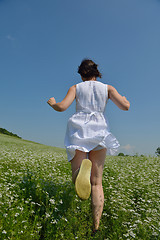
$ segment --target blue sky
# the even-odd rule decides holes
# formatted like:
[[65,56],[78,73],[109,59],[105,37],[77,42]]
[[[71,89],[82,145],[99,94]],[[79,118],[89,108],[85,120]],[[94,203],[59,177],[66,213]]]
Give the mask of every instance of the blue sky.
[[131,154],[153,154],[160,145],[160,64],[160,1],[156,0],[98,0],[83,0],[79,1],[71,0],[66,1],[58,0],[0,0],[0,126],[21,136],[22,138],[50,145],[63,147],[67,121],[75,110],[75,102],[63,113],[56,112],[49,107],[46,102],[53,95],[57,101],[61,101],[71,86],[81,81],[80,77],[77,73],[77,69],[82,59],[87,57],[92,59],[99,64],[99,68],[103,75],[102,82],[112,85],[117,89],[119,93],[126,96],[131,103],[130,111],[126,112],[118,109],[111,101],[108,102],[106,114],[109,120],[112,133],[116,136],[121,145],[120,152]]

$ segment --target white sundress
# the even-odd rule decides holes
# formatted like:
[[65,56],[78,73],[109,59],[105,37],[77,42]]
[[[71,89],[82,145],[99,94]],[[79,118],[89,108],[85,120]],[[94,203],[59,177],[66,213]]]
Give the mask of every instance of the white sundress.
[[104,116],[104,112],[108,98],[108,85],[97,81],[85,81],[76,85],[76,113],[71,116],[68,121],[66,133],[65,138],[65,142],[64,142],[68,158],[68,161],[72,160],[75,155],[75,149],[85,152],[89,152],[99,146],[103,148],[107,148],[107,153],[113,156],[118,149],[120,145],[116,138],[112,134],[109,129],[108,125],[107,120]]

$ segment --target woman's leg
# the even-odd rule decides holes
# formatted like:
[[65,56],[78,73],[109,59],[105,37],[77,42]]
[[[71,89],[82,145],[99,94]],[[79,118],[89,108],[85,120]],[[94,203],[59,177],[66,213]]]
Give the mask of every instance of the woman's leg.
[[80,167],[83,159],[87,158],[87,153],[85,152],[79,151],[81,150],[76,150],[76,153],[74,157],[71,161],[72,175],[72,180],[74,184],[76,179],[76,178],[78,174],[79,170]]
[[92,164],[91,179],[92,193],[92,204],[93,220],[94,230],[97,230],[99,227],[100,219],[102,214],[104,202],[104,196],[103,192],[102,181],[103,169],[106,156],[106,149],[103,149],[95,151],[93,149],[89,154],[89,159],[91,160]]

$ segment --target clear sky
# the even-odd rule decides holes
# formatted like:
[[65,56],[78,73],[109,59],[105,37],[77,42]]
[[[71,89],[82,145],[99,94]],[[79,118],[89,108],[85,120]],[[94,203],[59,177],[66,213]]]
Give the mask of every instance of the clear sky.
[[81,81],[77,69],[82,59],[87,57],[93,59],[98,65],[103,75],[102,82],[114,86],[120,94],[125,95],[131,103],[130,111],[126,112],[118,109],[111,101],[108,102],[106,114],[109,120],[112,133],[116,136],[121,145],[120,152],[131,154],[153,154],[160,145],[160,0],[83,0],[79,1],[67,0],[0,0],[0,126],[19,135],[24,139],[30,140],[54,146],[64,147],[64,139],[67,121],[75,110],[75,102],[71,105],[67,111],[60,113],[52,110],[46,102],[53,95],[57,101],[62,100],[67,92],[69,87]]

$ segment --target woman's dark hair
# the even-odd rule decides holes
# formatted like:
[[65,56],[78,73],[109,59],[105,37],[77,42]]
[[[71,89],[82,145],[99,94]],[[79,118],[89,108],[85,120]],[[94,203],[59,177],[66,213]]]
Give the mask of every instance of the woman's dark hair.
[[102,75],[99,71],[97,67],[99,66],[91,60],[89,59],[84,59],[81,63],[79,67],[78,68],[78,72],[83,78],[87,79],[91,79],[93,77],[97,77],[101,78],[102,76]]

